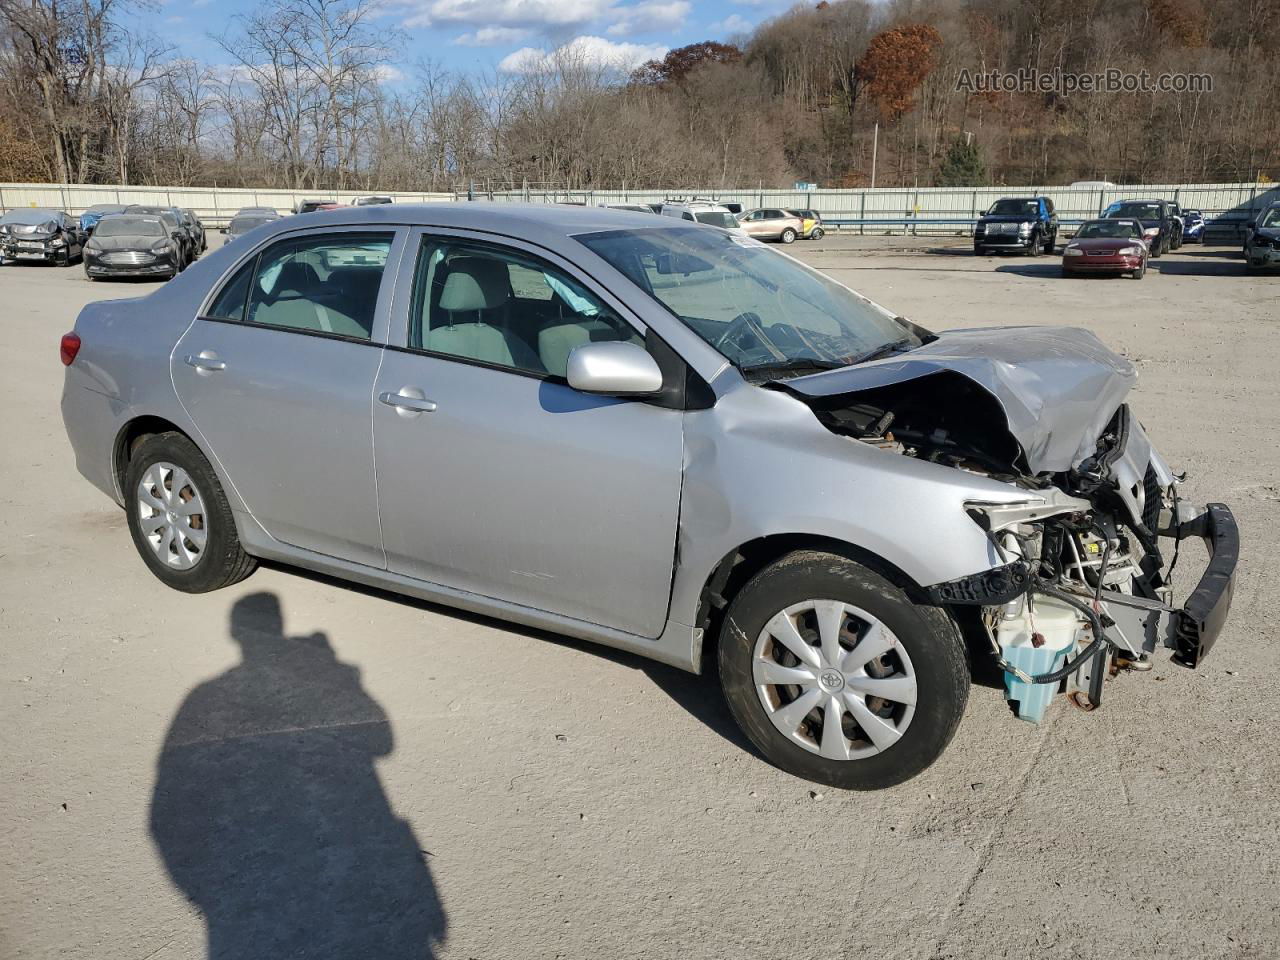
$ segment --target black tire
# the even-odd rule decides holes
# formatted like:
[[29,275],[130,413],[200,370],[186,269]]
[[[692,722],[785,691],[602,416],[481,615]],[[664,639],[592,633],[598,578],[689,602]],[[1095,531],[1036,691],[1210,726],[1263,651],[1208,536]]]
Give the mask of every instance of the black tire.
[[976,245],[974,247],[974,256],[983,256],[987,255],[988,251],[983,247]]
[[820,227],[816,227],[811,231],[810,238],[812,240],[819,240],[823,238],[825,234],[824,230]]
[[[155,576],[171,588],[188,593],[203,593],[229,586],[247,577],[257,566],[256,560],[244,551],[239,540],[231,510],[216,475],[203,455],[191,440],[179,433],[169,432],[148,437],[132,454],[127,468],[123,487],[129,528],[136,548],[143,561]],[[193,488],[203,502],[205,513],[197,516],[207,539],[193,565],[186,569],[178,569],[161,560],[158,551],[143,533],[139,489],[148,470],[157,463],[168,463],[186,472]],[[179,496],[189,488],[185,484],[181,490],[171,492]]]
[[[795,776],[842,789],[875,790],[900,783],[922,772],[941,754],[956,732],[968,697],[970,675],[965,646],[954,620],[940,608],[915,602],[907,592],[865,566],[838,555],[814,551],[799,551],[788,555],[760,572],[741,589],[728,608],[719,637],[718,659],[722,687],[731,712],[741,729],[767,760]],[[914,712],[897,741],[878,753],[855,759],[828,759],[794,742],[775,726],[757,691],[753,670],[756,643],[771,618],[791,605],[814,599],[833,599],[855,606],[881,621],[898,640],[879,660],[887,663],[905,651],[915,673],[917,696]],[[887,701],[880,701],[880,710],[890,709]]]
[[797,236],[796,231],[790,228],[786,228],[781,232],[779,239],[782,244],[790,244],[794,242]]
[[1145,276],[1146,268],[1145,261],[1141,266],[1132,272],[1131,277],[1136,280],[1141,280]]
[[1044,252],[1043,238],[1038,234],[1034,234],[1031,239],[1027,251],[1031,257],[1040,257]]
[[1068,268],[1064,266],[1061,271],[1062,277],[1068,279],[1074,278],[1076,274]]

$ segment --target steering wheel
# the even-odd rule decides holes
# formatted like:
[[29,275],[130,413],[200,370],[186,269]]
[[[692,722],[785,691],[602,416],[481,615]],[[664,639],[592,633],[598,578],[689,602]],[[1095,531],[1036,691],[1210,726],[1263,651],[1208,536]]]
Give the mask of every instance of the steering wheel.
[[716,340],[714,346],[723,353],[728,346],[736,346],[741,354],[746,352],[743,345],[737,339],[744,333],[750,333],[760,345],[766,346],[771,342],[765,332],[761,318],[756,313],[748,311],[737,315],[729,324],[725,330]]

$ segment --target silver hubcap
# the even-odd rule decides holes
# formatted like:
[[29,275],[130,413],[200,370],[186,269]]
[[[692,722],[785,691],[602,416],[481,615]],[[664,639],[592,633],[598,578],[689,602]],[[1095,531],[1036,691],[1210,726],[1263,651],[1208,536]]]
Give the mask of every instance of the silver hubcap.
[[148,468],[139,482],[137,493],[139,525],[145,538],[161,562],[175,569],[184,570],[194,567],[203,555],[208,536],[205,508],[201,495],[186,471],[167,462],[157,462]]
[[917,694],[916,677],[910,658],[895,636],[881,621],[860,608],[834,600],[807,600],[780,611],[766,625],[756,642],[753,657],[753,676],[759,698],[777,731],[806,750],[831,760],[850,760],[875,755],[893,746],[907,729],[914,713]]

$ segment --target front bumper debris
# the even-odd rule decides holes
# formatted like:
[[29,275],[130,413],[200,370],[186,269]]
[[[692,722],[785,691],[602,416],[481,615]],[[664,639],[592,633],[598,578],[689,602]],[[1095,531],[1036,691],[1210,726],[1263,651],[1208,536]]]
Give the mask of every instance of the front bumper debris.
[[1114,624],[1108,628],[1108,637],[1120,648],[1138,656],[1152,652],[1159,646],[1174,649],[1173,661],[1191,668],[1196,668],[1214,646],[1224,624],[1232,601],[1239,554],[1239,532],[1234,516],[1225,504],[1210,504],[1197,514],[1161,531],[1162,535],[1183,539],[1198,536],[1204,539],[1210,558],[1196,586],[1181,608],[1173,608],[1152,600],[1109,593],[1101,604]]

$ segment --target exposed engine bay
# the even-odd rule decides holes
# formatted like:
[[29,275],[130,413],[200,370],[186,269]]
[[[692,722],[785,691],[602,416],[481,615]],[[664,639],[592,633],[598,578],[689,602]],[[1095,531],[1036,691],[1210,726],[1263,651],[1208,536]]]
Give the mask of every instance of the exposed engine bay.
[[[900,374],[867,378],[867,385],[820,383],[834,375],[822,374],[777,385],[803,400],[830,431],[889,452],[987,476],[1027,493],[1025,501],[965,504],[971,517],[985,530],[1002,565],[979,575],[928,588],[934,603],[978,608],[996,661],[1005,674],[1007,695],[1021,718],[1038,723],[1061,686],[1076,705],[1090,711],[1101,703],[1104,679],[1122,669],[1150,670],[1150,656],[1159,644],[1173,648],[1175,661],[1194,668],[1212,645],[1229,608],[1239,537],[1229,509],[1218,503],[1196,510],[1179,498],[1177,478],[1157,453],[1126,404],[1115,400],[1100,431],[1088,426],[1100,404],[1125,393],[1133,380],[1132,368],[1083,331],[1051,330],[1057,359],[1071,361],[1067,383],[1046,395],[1043,381],[1038,385],[1039,411],[1024,384],[1000,379],[1001,371],[968,368],[966,351],[897,365]],[[1170,579],[1184,539],[1202,537],[1211,551],[1210,565],[1182,609],[1174,607]],[[976,343],[973,350],[990,350],[990,344]]]

